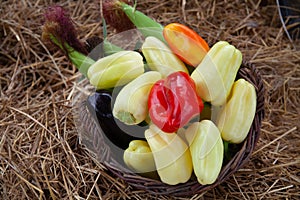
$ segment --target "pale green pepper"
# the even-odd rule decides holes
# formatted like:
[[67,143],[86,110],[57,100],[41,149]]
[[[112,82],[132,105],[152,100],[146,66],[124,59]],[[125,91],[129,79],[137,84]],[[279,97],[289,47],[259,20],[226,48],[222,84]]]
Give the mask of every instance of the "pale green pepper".
[[150,36],[145,39],[145,41],[142,46],[142,50],[143,54],[145,57],[148,65],[151,70],[153,70],[157,71],[161,73],[163,78],[167,77],[170,74],[177,71],[182,71],[188,73],[188,71],[185,65],[171,50],[167,45],[158,39]]
[[126,84],[136,78],[140,75],[144,73],[144,68],[143,57],[138,53],[134,51],[121,51],[100,59],[89,68],[87,75],[89,79],[91,84],[93,85],[98,89],[107,89]]
[[166,133],[162,131],[157,127],[155,125],[151,125],[149,129],[145,131],[145,136],[153,154],[157,171],[161,181],[167,184],[171,185],[175,185],[179,183],[183,183],[187,182],[190,178],[193,170],[191,157],[189,149],[186,143],[175,133]]
[[215,182],[220,172],[222,166],[224,150],[223,144],[220,132],[213,122],[209,120],[203,120],[200,122],[196,122],[189,126],[185,133],[185,135],[190,146],[190,150],[195,174],[199,183],[203,185],[210,184]]
[[150,90],[154,83],[160,79],[161,79],[161,73],[154,71],[150,71],[141,75],[123,87],[117,96],[114,104],[113,113],[114,117],[115,117],[124,123],[129,125],[138,124],[145,120],[148,115],[148,98]]
[[129,143],[129,147],[125,150],[123,157],[123,159],[126,165],[131,169],[138,173],[145,173],[155,171],[156,169],[154,160],[153,155],[149,146],[147,142],[142,140],[134,140]]
[[223,41],[219,41],[210,49],[201,62],[196,68],[191,75],[192,78],[195,82],[198,94],[202,99],[208,102],[211,102],[212,105],[219,106],[225,103],[237,74],[239,68],[242,62],[242,56],[241,52],[232,45],[227,42]]
[[249,131],[255,115],[256,107],[256,102],[257,102],[255,89],[253,85],[247,81],[243,79],[238,79],[233,85],[229,100],[219,114],[217,122],[217,125],[221,133],[224,140],[233,143],[241,143],[246,137]]

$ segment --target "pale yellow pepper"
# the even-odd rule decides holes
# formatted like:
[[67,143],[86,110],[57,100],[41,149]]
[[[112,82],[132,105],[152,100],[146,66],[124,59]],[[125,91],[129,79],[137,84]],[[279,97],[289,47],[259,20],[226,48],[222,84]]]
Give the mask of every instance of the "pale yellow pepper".
[[192,158],[193,166],[195,174],[199,183],[203,185],[210,184],[215,182],[220,172],[222,166],[224,150],[223,144],[220,132],[214,123],[210,120],[203,120],[200,122],[196,122],[189,126],[185,133],[185,135],[190,146],[190,150]]
[[231,92],[230,97],[224,107],[219,114],[217,122],[217,125],[221,133],[224,140],[233,143],[240,143],[246,138],[249,131],[255,115],[256,109],[256,102],[257,102],[255,89],[253,85],[247,81],[243,79],[238,79],[233,85]]
[[144,73],[144,67],[143,58],[138,52],[132,51],[121,51],[102,58],[95,62],[88,70],[87,75],[90,83],[98,89],[107,89],[126,84],[136,78],[140,75]]
[[150,37],[145,38],[145,41],[142,46],[142,50],[143,54],[145,57],[148,65],[151,70],[157,71],[161,73],[163,78],[167,77],[170,74],[177,71],[182,71],[188,73],[188,71],[185,65],[171,50],[165,43],[154,37]]
[[148,98],[150,90],[156,81],[161,80],[161,73],[154,71],[150,71],[141,75],[123,87],[117,96],[114,105],[113,109],[113,113],[114,117],[118,119],[124,123],[129,125],[138,124],[146,119],[148,115]]
[[204,100],[211,103],[212,105],[219,106],[225,103],[237,74],[239,68],[242,62],[242,56],[241,52],[232,45],[224,41],[220,41],[215,44],[212,47],[205,56],[201,63],[198,65],[191,75],[192,78],[195,82],[198,95]]
[[157,171],[161,181],[165,183],[170,185],[174,185],[187,182],[190,178],[193,170],[191,157],[189,149],[186,143],[175,133],[168,133],[162,132],[159,128],[152,124],[149,129],[145,131],[145,136],[153,154]]
[[129,143],[129,147],[125,150],[123,157],[123,159],[125,163],[129,168],[134,170],[136,172],[140,173],[144,173],[151,172],[156,170],[153,155],[149,146],[147,142],[142,140],[134,140]]

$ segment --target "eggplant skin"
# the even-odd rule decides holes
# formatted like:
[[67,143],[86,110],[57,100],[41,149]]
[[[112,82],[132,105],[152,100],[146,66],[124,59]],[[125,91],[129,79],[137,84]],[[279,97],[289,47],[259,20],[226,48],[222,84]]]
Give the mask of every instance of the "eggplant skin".
[[[124,150],[128,148],[130,141],[140,139],[144,136],[144,130],[146,130],[146,127],[136,126],[129,126],[124,124],[117,119],[113,117],[112,110],[112,101],[113,101],[111,92],[106,90],[98,90],[87,98],[87,106],[89,110],[93,117],[97,118],[99,125],[103,132],[105,136],[106,142],[111,143]],[[133,135],[133,134],[142,136],[141,137],[137,137]]]

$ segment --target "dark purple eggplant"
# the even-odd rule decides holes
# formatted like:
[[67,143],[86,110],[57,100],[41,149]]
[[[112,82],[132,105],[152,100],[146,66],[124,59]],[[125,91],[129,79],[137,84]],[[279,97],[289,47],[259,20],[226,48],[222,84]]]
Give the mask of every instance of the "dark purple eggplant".
[[88,97],[87,102],[88,107],[91,113],[95,112],[94,113],[102,130],[106,137],[111,143],[124,150],[128,147],[130,141],[137,139],[144,139],[144,132],[147,128],[147,126],[138,126],[140,125],[130,126],[125,124],[121,122],[117,119],[113,117],[112,110],[112,104],[113,100],[111,92],[106,90],[99,90],[93,94]]

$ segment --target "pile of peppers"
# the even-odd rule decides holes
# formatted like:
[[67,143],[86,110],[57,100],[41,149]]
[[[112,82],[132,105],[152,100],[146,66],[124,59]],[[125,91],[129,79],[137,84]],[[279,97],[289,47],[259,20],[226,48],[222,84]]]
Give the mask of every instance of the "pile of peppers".
[[[43,34],[66,53],[72,62],[86,77],[96,89],[96,93],[88,98],[89,108],[95,111],[100,125],[107,137],[115,145],[125,150],[123,156],[124,163],[132,170],[138,173],[146,173],[156,171],[160,180],[167,184],[174,185],[189,181],[194,171],[199,183],[203,185],[214,183],[219,175],[224,159],[224,144],[243,142],[246,138],[254,118],[256,106],[256,94],[254,86],[250,83],[243,79],[236,80],[236,76],[242,61],[242,53],[236,48],[225,41],[220,41],[210,47],[200,35],[185,25],[178,23],[173,23],[163,26],[121,0],[114,0],[111,4],[125,14],[145,38],[141,47],[138,51],[124,50],[110,43],[105,39],[103,43],[104,57],[95,61],[81,52],[77,52],[75,47],[67,42],[62,44],[58,33],[50,31],[56,30],[52,26],[60,22],[45,24],[44,30],[49,32]],[[205,112],[212,107],[221,108],[215,120]],[[116,97],[112,97],[112,91],[117,88]],[[116,131],[109,131],[112,127]],[[205,119],[200,116],[205,114]]]

